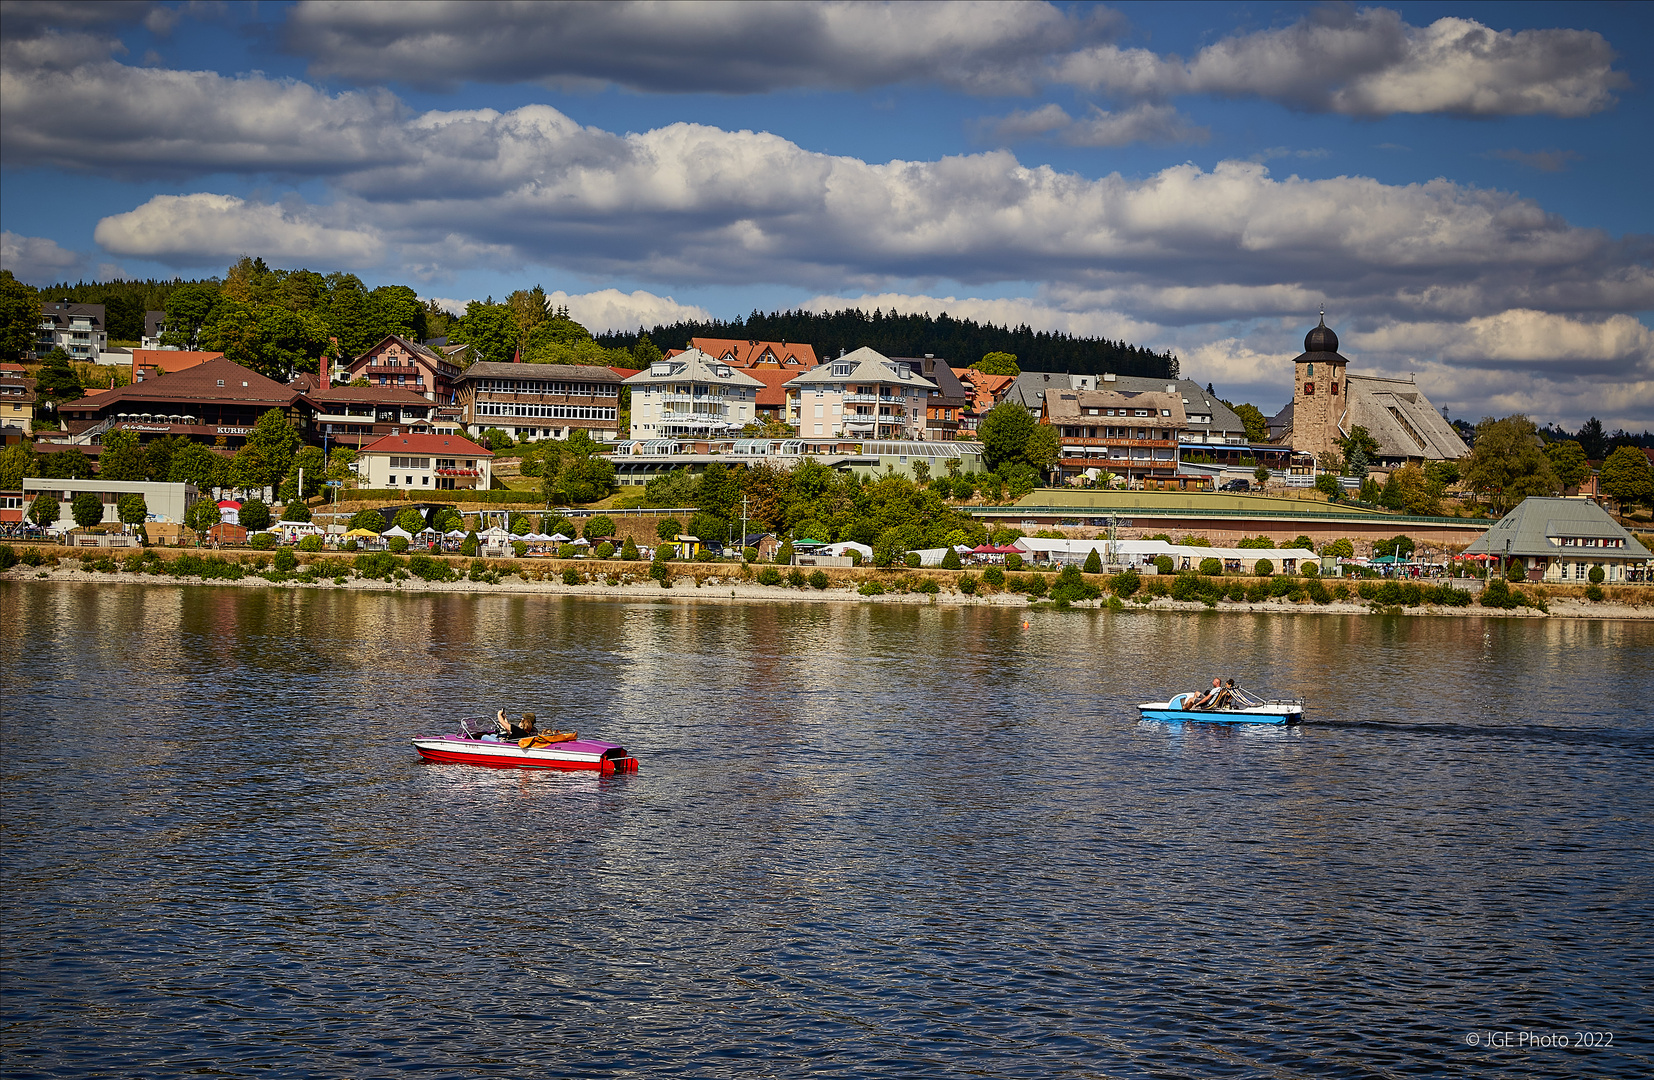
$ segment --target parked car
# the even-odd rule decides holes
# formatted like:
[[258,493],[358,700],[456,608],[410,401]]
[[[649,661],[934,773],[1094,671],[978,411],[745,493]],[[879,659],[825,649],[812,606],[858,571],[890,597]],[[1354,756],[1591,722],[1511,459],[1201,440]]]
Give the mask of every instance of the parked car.
[[1245,492],[1250,491],[1251,484],[1250,481],[1244,478],[1238,478],[1221,485],[1220,490],[1229,491]]

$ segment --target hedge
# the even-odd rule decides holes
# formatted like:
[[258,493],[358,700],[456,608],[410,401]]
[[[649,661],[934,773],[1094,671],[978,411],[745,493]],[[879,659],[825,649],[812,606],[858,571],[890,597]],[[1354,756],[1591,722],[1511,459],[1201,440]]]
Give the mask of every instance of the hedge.
[[546,501],[542,493],[532,491],[503,490],[419,490],[400,488],[386,489],[354,489],[341,491],[340,498],[349,501],[377,501],[398,502],[408,495],[411,502],[524,504],[544,505]]

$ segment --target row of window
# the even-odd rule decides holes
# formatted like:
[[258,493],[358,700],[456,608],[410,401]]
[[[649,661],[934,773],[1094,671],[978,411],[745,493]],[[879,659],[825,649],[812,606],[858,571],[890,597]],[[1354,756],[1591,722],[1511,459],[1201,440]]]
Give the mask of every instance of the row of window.
[[[1086,408],[1083,414],[1091,416],[1125,417],[1129,416],[1140,417],[1151,417],[1157,414],[1154,408],[1119,409],[1108,408],[1104,409],[1094,408]],[[1158,415],[1170,417],[1172,411],[1168,409],[1160,409]]]
[[476,384],[478,390],[483,392],[546,393],[577,396],[608,397],[619,396],[617,384],[580,382],[508,379],[480,379]]
[[[1304,394],[1307,396],[1313,396],[1315,392],[1313,381],[1304,383]],[[1330,394],[1336,397],[1339,393],[1339,384],[1335,381],[1330,384]]]
[[390,460],[390,468],[412,469],[428,469],[430,465],[430,459],[425,457],[404,457],[392,456]]
[[1136,429],[1121,427],[1075,427],[1065,426],[1061,428],[1063,437],[1070,438],[1125,438],[1173,440],[1173,433],[1168,430],[1146,429]]
[[534,405],[518,403],[478,403],[475,410],[478,416],[523,417],[582,420],[615,421],[619,418],[617,408],[562,405]]
[[1564,547],[1593,547],[1616,548],[1625,546],[1623,538],[1579,538],[1565,537],[1560,540],[1560,545]]

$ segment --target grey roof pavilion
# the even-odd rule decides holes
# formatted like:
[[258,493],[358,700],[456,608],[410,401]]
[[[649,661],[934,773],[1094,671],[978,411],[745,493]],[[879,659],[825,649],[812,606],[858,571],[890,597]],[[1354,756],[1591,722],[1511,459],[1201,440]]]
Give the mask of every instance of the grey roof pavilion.
[[1530,579],[1560,582],[1586,581],[1590,567],[1602,565],[1608,582],[1645,580],[1651,553],[1597,504],[1586,499],[1533,497],[1525,500],[1465,549],[1467,554],[1483,554],[1522,559]]

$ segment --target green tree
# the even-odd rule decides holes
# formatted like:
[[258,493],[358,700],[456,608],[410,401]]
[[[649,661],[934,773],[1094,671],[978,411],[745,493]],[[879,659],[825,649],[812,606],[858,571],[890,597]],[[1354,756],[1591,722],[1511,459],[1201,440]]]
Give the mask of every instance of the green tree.
[[979,424],[978,435],[984,447],[984,460],[989,470],[997,470],[1001,464],[1025,460],[1024,456],[1028,441],[1036,426],[1035,420],[1023,406],[1011,400],[1005,400],[995,406]]
[[1331,501],[1335,501],[1340,497],[1342,490],[1337,477],[1330,473],[1321,473],[1315,477],[1315,488]]
[[633,362],[635,367],[641,370],[646,369],[654,362],[663,358],[661,351],[652,341],[647,333],[644,333],[640,327],[639,339],[633,349]]
[[396,334],[416,343],[428,337],[426,309],[413,289],[403,285],[388,285],[375,288],[370,294],[370,309],[376,341],[387,334]]
[[200,498],[186,510],[185,525],[199,534],[203,534],[221,522],[221,512],[215,500],[208,498]]
[[1398,535],[1388,539],[1374,542],[1374,550],[1375,556],[1382,556],[1387,555],[1398,556],[1403,559],[1410,559],[1415,551],[1415,543],[1413,539],[1405,535]]
[[104,434],[99,460],[99,476],[112,481],[141,481],[149,479],[147,458],[134,433],[120,429],[113,429]]
[[247,436],[246,447],[257,450],[262,465],[257,486],[275,486],[291,471],[294,457],[301,444],[301,439],[280,409],[270,409],[260,416],[251,433]]
[[353,514],[348,523],[348,530],[366,529],[377,534],[386,531],[387,526],[383,517],[376,509],[364,509]]
[[1008,352],[994,351],[986,354],[977,362],[971,365],[972,369],[991,375],[1004,375],[1015,376],[1020,375],[1021,370],[1017,362],[1017,356]]
[[35,456],[36,468],[39,476],[47,478],[66,479],[91,479],[93,472],[91,460],[77,447],[68,449],[42,453],[38,451]]
[[941,565],[942,569],[957,570],[962,569],[962,564],[958,552],[950,545],[942,558]]
[[395,526],[411,534],[417,534],[426,527],[426,521],[420,511],[412,507],[406,507],[399,511],[395,520]]
[[1602,493],[1624,506],[1640,504],[1654,506],[1654,471],[1646,454],[1635,446],[1621,446],[1613,451],[1603,462],[1599,477]]
[[639,557],[639,551],[633,539],[629,535],[624,541],[621,550],[621,559],[628,561],[636,561]]
[[1300,534],[1291,541],[1284,545],[1287,549],[1308,550],[1314,550],[1314,542],[1306,535]]
[[1591,473],[1591,465],[1585,459],[1585,448],[1571,439],[1564,442],[1546,443],[1545,452],[1546,458],[1550,458],[1551,468],[1556,474],[1556,480],[1564,488],[1578,488]]
[[530,337],[538,327],[552,317],[552,307],[542,287],[537,284],[532,290],[516,290],[507,297],[506,306],[515,320],[517,336],[514,348],[526,356]]
[[471,344],[478,360],[505,363],[513,361],[518,336],[516,322],[509,308],[503,304],[495,304],[490,297],[487,301],[471,301],[467,306],[465,315],[450,325],[448,336],[451,342]]
[[211,488],[227,486],[229,482],[229,460],[200,443],[191,442],[172,457],[166,477],[169,482],[194,484],[200,490],[205,491]]
[[181,285],[169,294],[165,304],[167,332],[163,335],[162,344],[170,348],[195,349],[202,327],[206,325],[220,299],[219,290],[215,283],[200,282]]
[[252,532],[263,531],[269,527],[272,517],[269,506],[260,499],[252,498],[244,501],[238,515],[238,523]]
[[35,373],[37,393],[42,401],[53,404],[78,399],[84,396],[84,390],[80,378],[71,365],[68,355],[60,349],[53,349],[43,360],[41,367]]
[[33,349],[41,316],[38,296],[35,289],[17,280],[10,270],[0,270],[0,358],[14,361]]
[[613,518],[607,515],[595,515],[587,520],[583,533],[584,538],[593,542],[615,536],[617,532]]
[[1319,552],[1324,556],[1343,558],[1354,558],[1354,543],[1346,538],[1340,538],[1323,544]]
[[674,542],[677,536],[683,533],[683,524],[677,517],[662,517],[657,522],[656,530],[657,538],[664,543]]
[[42,528],[48,528],[59,520],[61,513],[60,504],[55,497],[43,493],[36,496],[31,505],[29,512],[30,519],[38,526]]
[[[326,465],[321,448],[313,446],[302,446],[293,456],[289,466],[289,472],[281,484],[280,495],[284,501],[304,500],[313,497],[322,490],[325,479]],[[302,469],[304,492],[298,492],[299,476]]]
[[900,529],[890,528],[881,533],[874,544],[873,563],[880,568],[888,568],[903,557],[907,552],[907,545]]
[[1097,549],[1093,548],[1089,553],[1084,563],[1083,569],[1085,573],[1092,574],[1097,574],[1102,572],[1102,563]]
[[313,516],[309,507],[304,502],[291,502],[283,505],[281,520],[296,522],[310,522]]
[[1269,436],[1267,419],[1258,407],[1249,403],[1244,403],[1231,408],[1243,424],[1247,438],[1250,442],[1261,443],[1268,442]]
[[35,456],[31,448],[27,443],[19,442],[0,451],[0,490],[11,491],[21,491],[23,478],[37,474]]
[[1043,475],[1061,458],[1061,440],[1057,427],[1044,423],[1037,423],[1026,441],[1023,456],[1027,464]]
[[1260,464],[1255,469],[1253,475],[1253,479],[1259,487],[1266,486],[1272,476],[1267,466]]
[[71,513],[76,524],[82,528],[90,528],[104,521],[105,510],[101,495],[94,492],[82,492],[75,495],[71,503]]
[[1487,418],[1477,425],[1475,443],[1465,471],[1465,481],[1469,487],[1488,502],[1497,513],[1503,514],[1529,496],[1546,496],[1558,494],[1561,485],[1549,460],[1541,449],[1536,426],[1528,417],[1520,414],[1498,420]]

